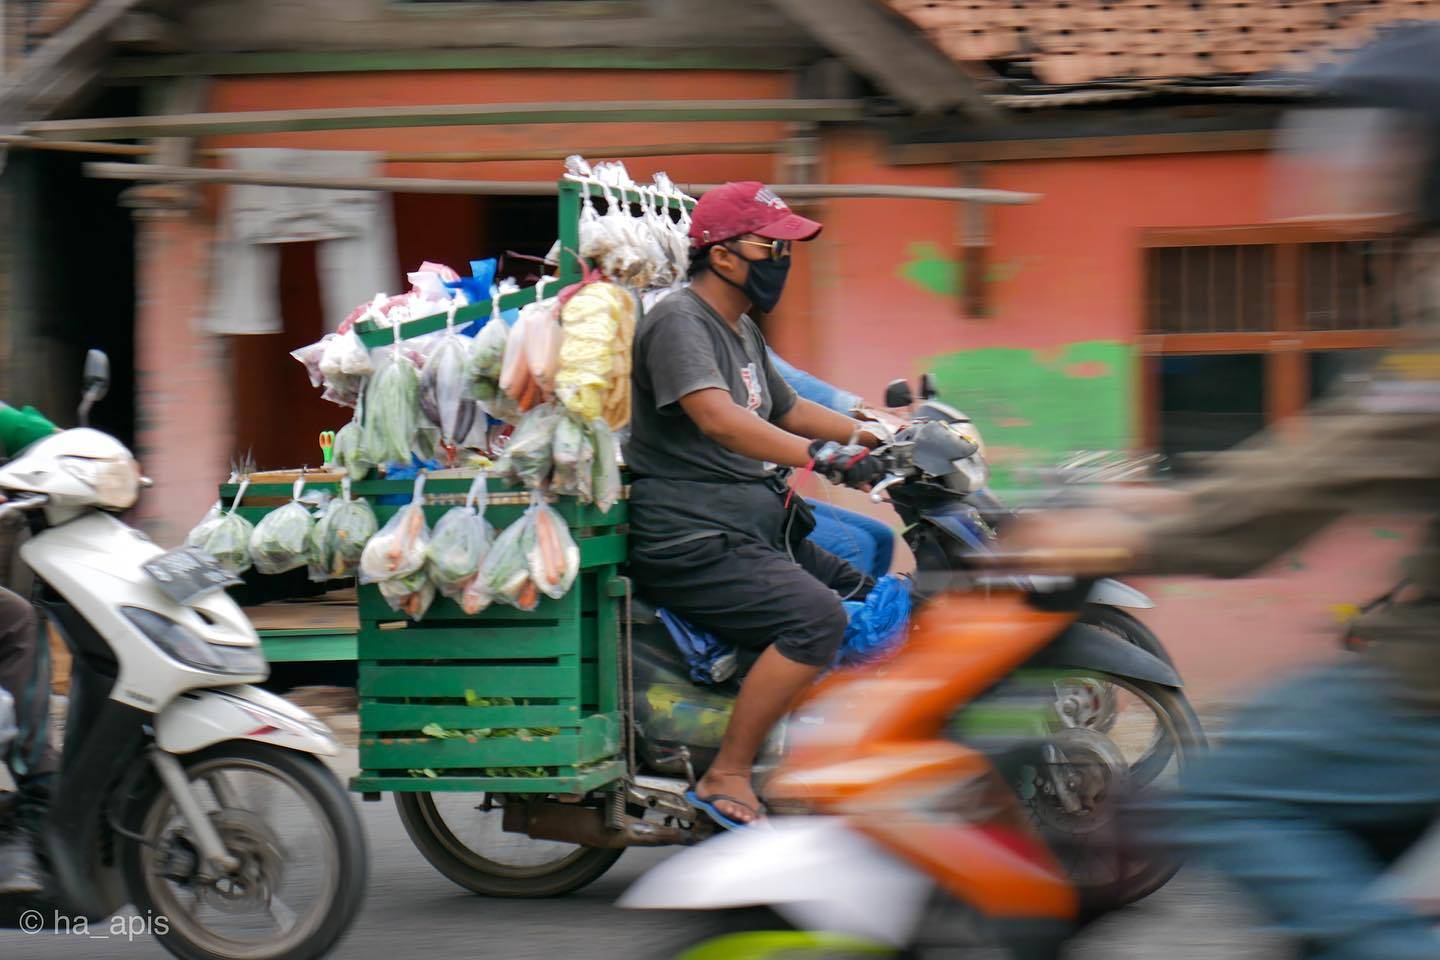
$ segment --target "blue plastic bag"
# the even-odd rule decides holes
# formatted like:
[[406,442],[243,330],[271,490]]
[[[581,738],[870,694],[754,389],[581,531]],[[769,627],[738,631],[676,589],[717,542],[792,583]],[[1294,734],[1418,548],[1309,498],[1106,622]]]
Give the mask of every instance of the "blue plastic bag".
[[736,649],[734,645],[725,643],[710,633],[697,628],[664,609],[658,609],[656,614],[668,630],[687,662],[691,680],[696,683],[709,685],[723,682],[734,675],[737,668]]
[[849,621],[844,639],[837,655],[837,663],[844,665],[862,664],[885,658],[898,649],[907,635],[913,600],[910,579],[889,574],[877,581],[864,602],[844,602]]

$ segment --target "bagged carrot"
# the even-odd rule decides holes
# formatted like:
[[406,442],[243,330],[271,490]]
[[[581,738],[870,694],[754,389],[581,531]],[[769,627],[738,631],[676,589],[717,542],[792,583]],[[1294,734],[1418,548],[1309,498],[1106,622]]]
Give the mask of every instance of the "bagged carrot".
[[423,507],[423,489],[426,475],[423,471],[417,476],[412,501],[398,510],[385,525],[365,546],[360,559],[360,581],[366,584],[381,583],[383,593],[393,609],[405,612],[403,600],[422,589],[415,577],[424,572],[429,534]]
[[533,510],[527,510],[523,516],[504,530],[495,541],[482,565],[477,580],[493,600],[524,610],[533,610],[538,604],[539,594],[529,569],[528,556],[534,540]]
[[541,593],[554,599],[562,599],[572,586],[580,568],[580,553],[564,521],[556,511],[546,503],[536,501],[527,512],[534,530],[533,541],[528,554],[530,578]]

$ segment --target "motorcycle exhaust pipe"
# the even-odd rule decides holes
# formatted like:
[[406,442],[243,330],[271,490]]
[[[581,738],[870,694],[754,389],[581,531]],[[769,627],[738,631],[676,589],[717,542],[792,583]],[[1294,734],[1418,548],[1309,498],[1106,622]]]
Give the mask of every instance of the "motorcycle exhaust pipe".
[[552,801],[506,801],[501,825],[506,832],[525,834],[532,838],[570,843],[599,848],[618,849],[634,846],[692,845],[700,839],[684,828],[659,824],[625,815],[619,830],[607,826],[605,813],[597,809]]

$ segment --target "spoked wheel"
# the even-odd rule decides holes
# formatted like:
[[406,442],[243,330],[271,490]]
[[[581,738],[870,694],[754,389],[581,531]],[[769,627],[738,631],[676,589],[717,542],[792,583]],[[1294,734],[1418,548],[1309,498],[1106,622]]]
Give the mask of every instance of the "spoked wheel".
[[466,889],[483,896],[527,898],[550,897],[572,892],[600,878],[618,859],[624,851],[529,838],[522,834],[505,832],[502,827],[503,812],[498,806],[486,810],[484,794],[470,793],[396,793],[397,810],[411,840],[424,857],[447,878]]
[[[1085,728],[1108,734],[1116,722],[1121,695],[1119,688],[1096,677],[1073,677],[1056,683],[1057,702],[1062,718],[1069,726]],[[1173,662],[1157,636],[1140,620],[1118,608],[1091,603],[1085,609],[1078,622],[1094,627],[1135,646],[1172,667]],[[1158,730],[1149,748],[1132,757],[1129,775],[1132,790],[1141,787],[1162,774],[1172,759],[1170,739],[1160,736]]]
[[367,867],[363,835],[348,794],[320,761],[289,751],[252,743],[226,743],[183,760],[196,796],[237,865],[226,877],[207,878],[195,840],[167,790],[157,787],[144,802],[139,820],[142,842],[126,841],[121,856],[131,902],[146,916],[165,919],[154,927],[159,941],[170,953],[188,960],[310,960],[326,955],[349,927],[364,897]]
[[1182,770],[1205,744],[1203,732],[1187,701],[1178,691],[1161,685],[1103,674],[1076,678],[1099,683],[1114,691],[1115,708],[1112,720],[1104,730],[1083,726],[1061,728],[1049,737],[1036,763],[1021,768],[1015,789],[1079,890],[1087,910],[1106,909],[1146,897],[1169,881],[1179,864],[1161,853],[1124,842],[1129,829],[1117,822],[1122,805],[1140,806],[1174,788]]

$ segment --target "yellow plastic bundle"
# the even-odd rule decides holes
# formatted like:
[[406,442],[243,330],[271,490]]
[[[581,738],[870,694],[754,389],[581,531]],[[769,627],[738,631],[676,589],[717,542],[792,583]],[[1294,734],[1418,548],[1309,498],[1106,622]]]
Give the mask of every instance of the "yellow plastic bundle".
[[629,419],[631,351],[637,305],[634,297],[624,288],[610,282],[596,281],[585,285],[566,302],[560,314],[565,336],[560,351],[560,365],[556,380],[556,395],[567,408],[583,420],[603,419],[614,428],[622,427]]

